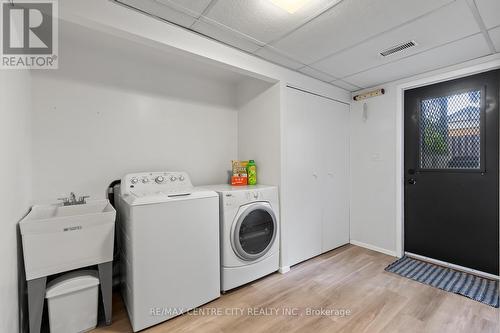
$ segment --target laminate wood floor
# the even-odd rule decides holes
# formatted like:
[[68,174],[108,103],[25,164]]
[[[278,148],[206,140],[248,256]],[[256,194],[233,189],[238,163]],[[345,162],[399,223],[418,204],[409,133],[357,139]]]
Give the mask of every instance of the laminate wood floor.
[[[283,275],[278,272],[223,295],[218,299],[203,306],[201,310],[223,312],[218,315],[195,313],[180,316],[143,331],[147,333],[188,332],[202,332],[239,333],[252,332],[365,332],[369,333],[384,332],[450,332],[454,333],[499,332],[499,310],[455,294],[449,293],[384,271],[385,267],[396,258],[352,245],[347,245],[292,267],[291,271]],[[115,294],[113,308],[113,322],[111,326],[97,328],[93,333],[111,333],[132,332],[131,327],[120,296]],[[331,313],[318,313],[322,309]]]

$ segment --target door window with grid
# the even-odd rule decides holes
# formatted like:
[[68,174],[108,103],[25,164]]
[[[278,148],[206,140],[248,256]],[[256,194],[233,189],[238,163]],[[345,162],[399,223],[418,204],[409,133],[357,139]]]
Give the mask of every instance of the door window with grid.
[[481,90],[472,90],[451,95],[422,99],[420,103],[419,136],[419,165],[421,170],[480,170],[482,166],[482,144],[481,140],[482,130],[482,119]]

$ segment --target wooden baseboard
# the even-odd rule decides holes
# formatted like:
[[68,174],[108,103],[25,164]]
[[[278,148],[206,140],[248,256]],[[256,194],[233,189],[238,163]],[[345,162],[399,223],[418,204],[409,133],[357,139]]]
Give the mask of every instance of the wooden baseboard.
[[379,247],[369,244],[354,240],[350,240],[350,244],[358,246],[371,250],[378,252],[395,257],[398,257],[395,251],[390,250]]

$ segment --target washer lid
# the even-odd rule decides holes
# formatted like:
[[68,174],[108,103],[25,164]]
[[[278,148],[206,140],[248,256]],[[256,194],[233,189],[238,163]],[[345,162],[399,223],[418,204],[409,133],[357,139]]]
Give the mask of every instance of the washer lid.
[[144,205],[160,203],[172,202],[177,201],[198,199],[214,197],[218,198],[218,194],[216,192],[197,188],[193,188],[192,192],[184,193],[181,192],[177,193],[160,192],[150,193],[146,192],[142,193],[135,193],[127,194],[123,195],[123,199],[130,205]]
[[164,171],[162,172],[147,172],[128,174],[122,178],[120,188],[120,196],[130,205],[143,205],[183,200],[204,198],[209,197],[217,197],[216,193],[208,189],[197,188],[193,187],[189,176],[186,172],[176,171]]

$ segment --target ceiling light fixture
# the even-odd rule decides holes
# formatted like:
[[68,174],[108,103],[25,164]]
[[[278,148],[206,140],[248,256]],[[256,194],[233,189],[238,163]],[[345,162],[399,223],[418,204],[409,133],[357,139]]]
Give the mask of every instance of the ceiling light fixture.
[[291,14],[295,13],[298,10],[303,7],[306,3],[310,1],[311,0],[269,0],[270,2]]

